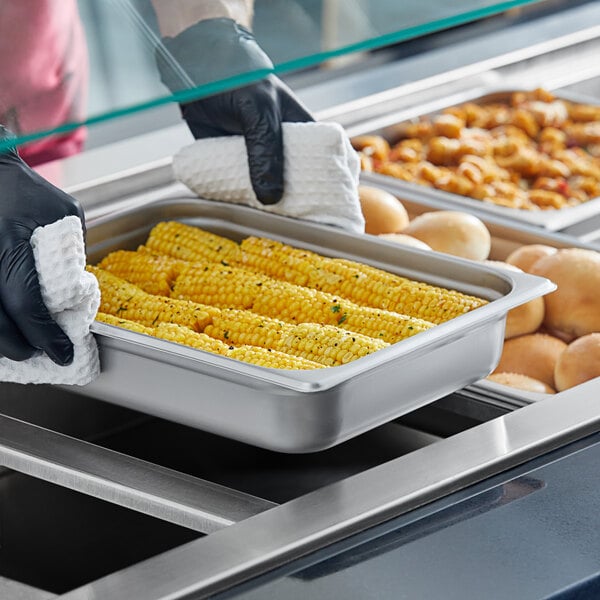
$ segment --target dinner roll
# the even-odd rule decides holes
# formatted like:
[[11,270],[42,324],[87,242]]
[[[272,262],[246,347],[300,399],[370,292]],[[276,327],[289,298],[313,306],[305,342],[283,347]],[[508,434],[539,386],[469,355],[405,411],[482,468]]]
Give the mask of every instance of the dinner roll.
[[545,305],[543,297],[538,297],[508,311],[505,330],[505,339],[509,339],[531,333],[536,332],[543,322],[545,311]]
[[362,212],[365,219],[365,229],[366,233],[377,235],[384,233],[395,233],[400,231],[406,227],[409,223],[409,218],[406,210],[399,200],[389,193],[379,189],[366,186],[359,186],[359,194]]
[[[505,339],[509,339],[515,337],[535,332],[541,325],[543,321],[545,310],[544,298],[538,297],[514,308],[508,311],[507,315],[505,331]],[[522,270],[514,265],[499,261],[485,260],[484,263],[501,268],[518,272]]]
[[506,262],[515,266],[526,272],[530,272],[533,265],[540,259],[553,254],[557,252],[557,249],[543,244],[532,244],[523,246],[515,250],[506,258]]
[[540,393],[554,394],[555,390],[543,382],[522,374],[514,373],[495,373],[488,376],[487,379],[494,382],[511,387],[522,390]]
[[493,373],[508,372],[522,374],[541,381],[554,389],[554,369],[559,356],[568,345],[561,340],[546,334],[535,333],[514,338],[505,341],[501,358],[498,365]]
[[600,376],[600,333],[592,333],[574,340],[560,355],[556,363],[554,376],[557,389],[560,391],[573,387],[582,383]]
[[410,235],[426,243],[434,250],[474,260],[483,260],[488,257],[491,246],[491,235],[481,220],[474,216],[463,212],[455,211],[433,211],[416,216],[402,233]]
[[548,329],[557,330],[576,337],[600,331],[600,253],[594,251],[576,248],[559,250],[554,254],[542,258],[535,263],[531,271],[534,274],[546,277],[557,284],[557,290],[545,296],[545,311],[544,324]]
[[377,237],[402,245],[407,245],[412,247],[419,248],[425,250],[431,250],[430,246],[418,239],[408,235],[399,233],[387,233],[385,234],[381,234]]

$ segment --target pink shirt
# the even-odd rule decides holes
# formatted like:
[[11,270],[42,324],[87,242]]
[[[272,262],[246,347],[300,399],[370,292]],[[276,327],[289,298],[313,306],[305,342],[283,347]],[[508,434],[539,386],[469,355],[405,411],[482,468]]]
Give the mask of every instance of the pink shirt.
[[[66,123],[82,120],[85,116],[88,68],[85,39],[78,12],[76,0],[0,0],[0,122],[17,134],[25,134],[53,128]],[[71,132],[34,141],[19,149],[21,155],[31,166],[73,154],[81,150],[85,137],[85,130],[81,128]]]

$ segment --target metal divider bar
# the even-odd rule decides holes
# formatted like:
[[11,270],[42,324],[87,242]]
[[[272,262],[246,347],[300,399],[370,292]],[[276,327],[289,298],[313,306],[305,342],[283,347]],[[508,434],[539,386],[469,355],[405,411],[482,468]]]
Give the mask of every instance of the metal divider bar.
[[203,533],[208,534],[274,507],[275,503],[120,453],[0,414],[0,465],[31,476]]

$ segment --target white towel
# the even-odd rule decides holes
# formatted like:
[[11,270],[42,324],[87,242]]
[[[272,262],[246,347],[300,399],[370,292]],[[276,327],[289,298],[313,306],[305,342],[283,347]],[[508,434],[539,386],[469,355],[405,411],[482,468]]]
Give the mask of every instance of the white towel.
[[51,224],[35,229],[31,241],[43,299],[53,318],[73,342],[74,350],[74,360],[69,366],[59,366],[43,353],[24,361],[14,361],[0,357],[0,381],[22,383],[37,383],[84,385],[90,382],[99,375],[100,367],[96,342],[89,330],[100,304],[100,293],[97,279],[85,270],[86,257],[81,222],[77,216],[70,216]]
[[182,149],[174,158],[173,165],[175,176],[201,198],[244,204],[265,211],[335,226],[354,232],[363,233],[365,224],[358,195],[358,183],[360,168],[359,159],[342,127],[335,123],[284,123],[282,128],[284,149],[284,195],[279,203],[272,205],[264,205],[259,202],[252,188],[245,142],[243,136],[234,136],[202,139]]

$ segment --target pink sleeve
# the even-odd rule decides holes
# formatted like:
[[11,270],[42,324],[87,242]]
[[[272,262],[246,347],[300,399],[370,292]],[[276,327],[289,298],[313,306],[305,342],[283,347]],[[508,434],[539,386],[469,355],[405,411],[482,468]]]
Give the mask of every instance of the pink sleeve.
[[[63,124],[82,120],[85,116],[88,68],[85,39],[78,12],[76,0],[19,0],[8,2],[0,2],[0,122],[18,134],[24,134],[51,129]],[[72,132],[32,142],[19,150],[23,158],[32,165],[67,156],[80,150],[85,139],[85,130],[80,128]]]

